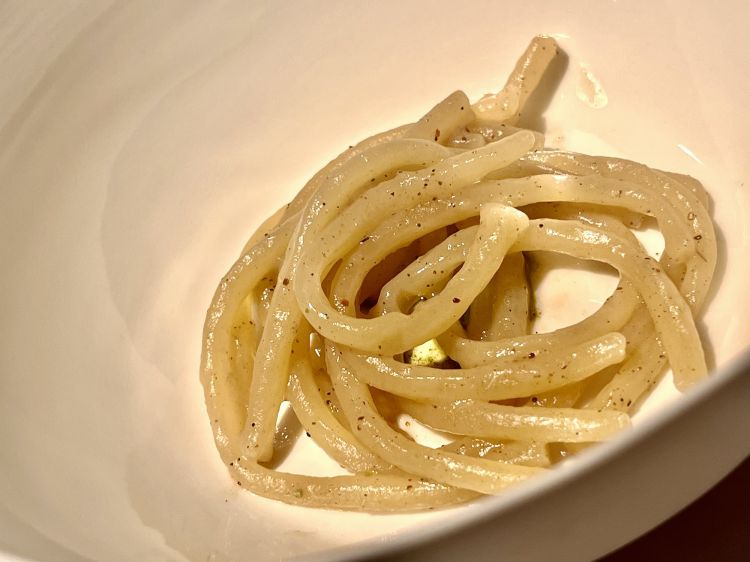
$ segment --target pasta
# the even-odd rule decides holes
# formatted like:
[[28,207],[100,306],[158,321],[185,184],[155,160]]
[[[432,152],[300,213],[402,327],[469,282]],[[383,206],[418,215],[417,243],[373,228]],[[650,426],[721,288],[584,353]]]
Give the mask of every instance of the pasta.
[[[315,175],[291,202],[262,225],[220,283],[209,308],[204,329],[201,377],[217,449],[237,484],[263,496],[302,506],[374,511],[429,510],[494,493],[545,471],[562,457],[630,426],[630,414],[670,365],[677,389],[687,390],[708,374],[695,321],[705,300],[716,263],[716,240],[705,191],[697,180],[625,160],[544,149],[544,134],[520,127],[524,106],[559,50],[553,38],[536,37],[520,59],[502,91],[471,103],[463,92],[452,93],[417,122],[372,136],[344,152]],[[620,274],[617,288],[597,312],[574,324],[544,333],[533,331],[534,288],[527,271],[538,252],[551,252],[607,264]],[[348,473],[331,476],[294,475],[275,469],[274,440],[282,404],[288,403],[309,437]],[[632,231],[650,217],[657,224],[666,244],[660,258],[649,255]],[[405,420],[436,431],[433,443],[416,437],[401,423]]]

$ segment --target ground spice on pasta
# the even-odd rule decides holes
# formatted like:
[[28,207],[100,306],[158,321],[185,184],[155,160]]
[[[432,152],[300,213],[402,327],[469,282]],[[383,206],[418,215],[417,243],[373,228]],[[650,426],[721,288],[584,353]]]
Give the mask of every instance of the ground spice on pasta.
[[[517,126],[526,102],[559,50],[553,38],[534,38],[501,91],[471,104],[463,92],[452,93],[417,122],[381,133],[355,144],[315,175],[289,205],[261,226],[218,287],[205,321],[201,376],[217,448],[237,484],[263,496],[303,506],[387,512],[436,508],[494,493],[539,474],[588,443],[604,440],[628,426],[630,412],[670,365],[676,386],[683,391],[706,376],[707,370],[695,320],[706,297],[716,262],[716,240],[703,186],[694,179],[625,160],[544,149],[544,135]],[[527,277],[527,259],[542,250],[605,263],[619,271],[619,286],[597,312],[573,325],[547,333],[533,333],[533,289]],[[284,401],[289,402],[306,435],[351,474],[325,477],[290,474],[272,469],[277,418]],[[424,445],[398,428],[397,419],[402,413],[453,438],[441,447]],[[656,219],[666,247],[658,260],[649,255],[631,231],[646,215]]]

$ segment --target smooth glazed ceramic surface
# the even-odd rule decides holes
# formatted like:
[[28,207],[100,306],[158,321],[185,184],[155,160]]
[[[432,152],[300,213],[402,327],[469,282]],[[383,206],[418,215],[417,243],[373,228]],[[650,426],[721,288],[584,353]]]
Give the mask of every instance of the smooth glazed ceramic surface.
[[[748,186],[750,51],[745,29],[750,11],[742,2],[698,5],[681,2],[476,2],[460,7],[454,2],[296,3],[67,2],[0,4],[0,311],[0,558],[40,560],[270,560],[303,555],[321,559],[387,554],[435,560],[470,553],[475,559],[584,559],[601,555],[654,526],[702,493],[750,453],[749,299],[750,201]],[[350,144],[370,134],[415,119],[452,90],[463,89],[473,98],[499,88],[532,35],[553,34],[568,55],[566,70],[541,122],[553,146],[626,157],[699,178],[711,193],[721,252],[714,293],[700,326],[715,375],[688,396],[677,396],[668,377],[637,415],[631,431],[539,479],[495,498],[427,514],[378,516],[297,508],[258,498],[233,486],[214,448],[198,379],[202,322],[215,285],[259,222],[288,200],[316,170]],[[322,454],[302,448],[286,465],[324,474],[335,466]]]

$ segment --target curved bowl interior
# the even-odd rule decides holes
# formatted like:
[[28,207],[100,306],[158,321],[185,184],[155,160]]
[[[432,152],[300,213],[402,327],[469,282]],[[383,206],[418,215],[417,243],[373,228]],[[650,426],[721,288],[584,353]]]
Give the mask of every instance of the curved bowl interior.
[[[203,317],[216,284],[260,221],[288,200],[316,170],[350,144],[374,132],[414,120],[445,95],[460,87],[473,98],[498,88],[532,35],[555,34],[569,59],[541,123],[556,146],[631,158],[656,167],[690,174],[704,182],[712,196],[721,254],[714,295],[699,326],[718,380],[694,402],[717,400],[742,374],[737,362],[750,339],[747,261],[750,244],[750,198],[746,186],[750,122],[743,98],[750,89],[750,48],[744,38],[748,8],[738,2],[698,7],[675,2],[527,2],[511,7],[482,1],[463,8],[442,2],[383,2],[367,6],[338,1],[323,5],[231,2],[224,6],[175,3],[54,3],[37,10],[0,6],[0,72],[8,78],[0,86],[0,256],[5,267],[2,277],[0,429],[0,543],[8,555],[52,560],[103,559],[266,559],[325,552],[368,540],[359,555],[386,544],[411,546],[436,535],[435,529],[475,527],[491,537],[493,516],[543,522],[562,512],[545,510],[545,498],[592,507],[601,489],[585,487],[583,474],[597,467],[601,487],[629,451],[642,450],[652,483],[668,477],[672,451],[661,427],[688,427],[711,409],[680,409],[668,377],[637,415],[635,431],[541,482],[533,482],[505,496],[435,513],[380,516],[294,508],[256,497],[233,487],[214,449],[197,375]],[[706,429],[697,439],[721,440],[714,466],[637,526],[592,539],[581,552],[594,556],[616,547],[691,500],[750,452],[748,438]],[[332,462],[308,450],[299,462],[318,474],[332,469]],[[747,405],[748,384],[733,390]],[[685,414],[658,418],[671,408]]]

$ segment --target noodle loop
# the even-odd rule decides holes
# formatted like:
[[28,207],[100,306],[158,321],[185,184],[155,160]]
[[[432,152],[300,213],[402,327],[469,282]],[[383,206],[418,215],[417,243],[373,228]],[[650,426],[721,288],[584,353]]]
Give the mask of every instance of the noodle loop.
[[[408,511],[450,505],[497,492],[547,470],[559,457],[608,438],[630,424],[630,415],[670,365],[677,389],[686,390],[708,374],[695,319],[708,293],[717,257],[716,238],[704,189],[696,180],[625,160],[544,149],[544,134],[517,127],[520,114],[559,49],[553,39],[539,36],[533,40],[501,91],[471,104],[463,92],[454,92],[417,122],[373,136],[350,148],[315,175],[288,206],[266,221],[219,284],[205,321],[201,376],[216,445],[235,482],[260,495],[303,506],[372,511]],[[527,272],[545,251],[606,264],[619,274],[618,287],[596,312],[574,324],[545,333],[534,333],[536,287]],[[272,468],[277,421],[286,401],[312,441],[349,473],[324,477],[291,474]],[[666,245],[660,258],[650,255],[633,233],[649,216],[655,221]]]

